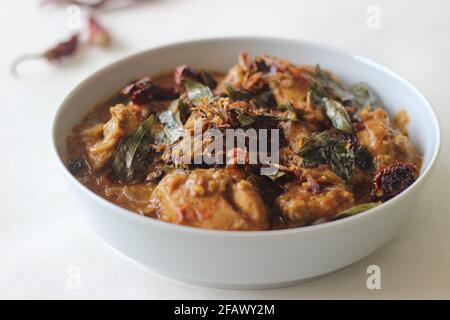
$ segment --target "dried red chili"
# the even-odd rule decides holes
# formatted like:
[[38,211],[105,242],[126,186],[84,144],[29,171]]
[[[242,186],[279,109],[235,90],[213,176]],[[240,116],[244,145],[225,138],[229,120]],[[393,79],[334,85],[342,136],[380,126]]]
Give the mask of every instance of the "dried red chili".
[[371,195],[383,201],[389,200],[399,194],[412,184],[416,180],[416,176],[417,168],[414,164],[410,163],[396,163],[383,168],[378,171],[373,178],[372,189]]
[[51,62],[58,62],[62,59],[69,56],[73,55],[76,51],[78,47],[79,42],[78,39],[78,34],[74,34],[76,35],[71,36],[69,40],[58,44],[54,47],[46,51],[43,55],[44,58]]
[[111,41],[111,38],[109,34],[104,27],[101,26],[95,18],[91,15],[88,19],[89,40],[91,44],[99,45],[103,47],[108,47]]
[[66,5],[73,4],[71,5],[76,5],[82,7],[87,7],[95,9],[103,6],[107,3],[111,1],[107,0],[99,0],[94,2],[90,1],[76,0],[45,0],[41,2],[43,3],[41,4],[49,4]]
[[38,59],[43,58],[52,63],[59,62],[64,58],[71,56],[77,51],[79,45],[78,34],[73,34],[67,41],[61,42],[52,48],[41,54],[30,54],[21,56],[15,60],[11,68],[13,74],[15,74],[18,66],[21,62],[32,59]]
[[155,83],[150,77],[145,77],[132,83],[121,90],[121,95],[130,99],[134,103],[139,105],[148,103],[155,100],[172,100],[178,98],[178,93],[174,89],[160,86]]

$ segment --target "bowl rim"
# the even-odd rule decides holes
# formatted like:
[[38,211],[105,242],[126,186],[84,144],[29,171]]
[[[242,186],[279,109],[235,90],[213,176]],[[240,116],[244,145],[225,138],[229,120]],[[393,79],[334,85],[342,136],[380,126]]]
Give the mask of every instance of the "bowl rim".
[[[226,36],[222,37],[210,37],[172,42],[144,50],[119,59],[96,71],[82,81],[63,99],[54,115],[51,126],[52,151],[58,162],[58,166],[73,185],[92,200],[104,206],[112,213],[136,223],[142,223],[154,227],[164,228],[169,231],[208,236],[233,237],[258,237],[295,235],[326,230],[344,225],[354,224],[359,221],[379,213],[383,210],[388,210],[391,206],[422,185],[434,167],[441,149],[441,130],[438,118],[431,104],[417,88],[402,76],[382,64],[358,54],[354,54],[346,50],[319,43],[289,38],[279,37],[251,36]],[[419,98],[432,118],[434,131],[433,136],[437,141],[429,164],[415,182],[400,194],[390,200],[356,215],[337,220],[315,225],[287,229],[252,231],[239,231],[206,229],[170,223],[145,216],[115,204],[98,195],[86,187],[70,173],[57,149],[56,134],[58,121],[62,116],[66,105],[81,89],[85,83],[99,77],[120,64],[128,62],[156,51],[175,50],[181,47],[219,42],[232,42],[235,41],[251,41],[282,42],[302,46],[312,47],[316,49],[326,51],[330,54],[345,56],[365,64],[387,74],[403,84]]]

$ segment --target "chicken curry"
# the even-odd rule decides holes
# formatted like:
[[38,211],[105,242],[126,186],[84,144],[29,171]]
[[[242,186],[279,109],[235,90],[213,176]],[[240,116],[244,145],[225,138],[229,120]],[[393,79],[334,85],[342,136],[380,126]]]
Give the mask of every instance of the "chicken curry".
[[[413,183],[419,174],[422,156],[416,151],[408,138],[406,127],[408,120],[406,112],[401,111],[392,120],[375,93],[364,82],[346,86],[333,74],[319,66],[299,65],[271,56],[263,55],[252,58],[247,53],[241,53],[237,64],[224,74],[184,65],[177,67],[173,72],[140,79],[123,88],[113,99],[97,107],[74,129],[68,140],[68,169],[84,185],[102,197],[118,205],[140,214],[167,222],[201,228],[225,230],[266,230],[299,227],[327,222],[360,213],[396,196]],[[277,154],[278,162],[250,161],[249,151],[238,147],[211,152],[208,148],[217,138],[208,137],[192,148],[199,133],[194,127],[200,125],[200,134],[211,128],[221,136],[231,129],[279,130]],[[217,156],[222,153],[229,161],[207,162],[194,160],[208,152]],[[266,156],[274,154],[273,150],[258,150],[259,155]],[[262,174],[261,168],[275,168],[271,174]],[[238,156],[245,161],[236,161]]]

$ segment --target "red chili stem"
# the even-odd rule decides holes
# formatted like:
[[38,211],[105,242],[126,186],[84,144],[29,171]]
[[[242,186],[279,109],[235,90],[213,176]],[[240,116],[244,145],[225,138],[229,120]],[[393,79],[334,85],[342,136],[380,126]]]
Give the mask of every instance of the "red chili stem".
[[42,54],[25,54],[16,58],[13,62],[10,68],[11,74],[16,75],[17,75],[17,69],[18,65],[25,61],[36,59],[42,59]]

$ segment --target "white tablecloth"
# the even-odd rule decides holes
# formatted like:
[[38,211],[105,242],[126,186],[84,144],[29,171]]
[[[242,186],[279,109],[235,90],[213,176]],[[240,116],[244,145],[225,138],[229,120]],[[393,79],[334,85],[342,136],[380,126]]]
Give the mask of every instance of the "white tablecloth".
[[[446,0],[420,1],[335,1],[261,1],[230,0],[226,1],[155,0],[124,10],[99,13],[98,18],[110,29],[114,39],[114,46],[107,50],[84,50],[67,64],[57,67],[49,66],[40,61],[25,63],[20,67],[21,78],[14,78],[6,71],[17,54],[40,51],[68,35],[66,7],[39,6],[38,1],[0,1],[0,109],[0,151],[0,298],[190,298],[194,299],[219,298],[450,298],[450,168],[445,165],[450,152],[446,138],[450,129],[450,19],[450,2]],[[99,239],[81,218],[76,204],[61,174],[56,169],[50,145],[50,123],[58,105],[74,86],[93,72],[113,61],[135,52],[162,44],[187,39],[224,35],[257,35],[280,36],[326,43],[370,57],[396,70],[419,88],[431,102],[440,117],[444,136],[441,156],[422,197],[411,217],[399,234],[386,246],[356,264],[319,280],[297,286],[272,290],[248,291],[217,290],[193,286],[175,281],[145,270],[116,252]],[[381,290],[368,290],[366,268],[373,264],[381,267]],[[370,18],[378,8],[381,17],[379,27]]]

